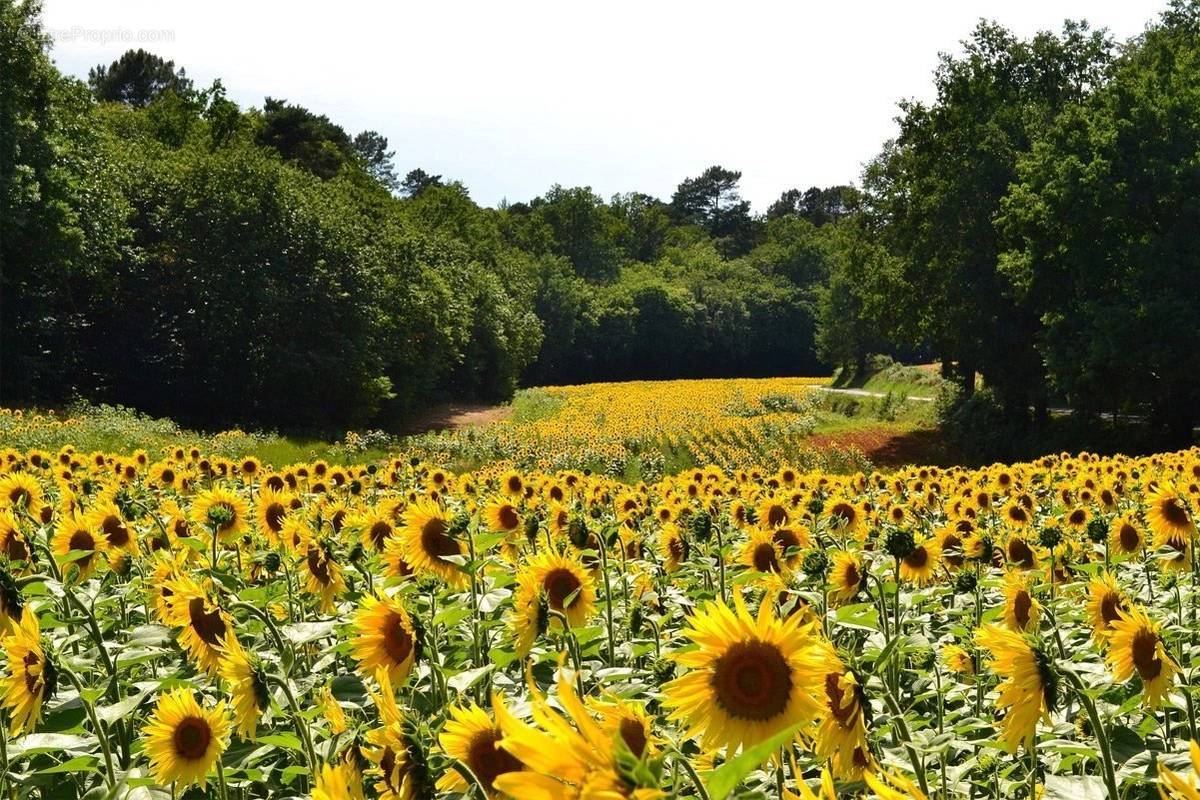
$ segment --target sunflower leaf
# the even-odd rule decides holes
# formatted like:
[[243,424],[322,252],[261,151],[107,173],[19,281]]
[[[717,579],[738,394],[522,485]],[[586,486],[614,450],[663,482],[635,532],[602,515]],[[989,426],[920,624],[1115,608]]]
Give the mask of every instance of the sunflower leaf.
[[794,738],[802,726],[798,724],[782,731],[774,736],[747,749],[717,769],[704,774],[704,780],[711,800],[724,800],[752,772],[758,768],[769,758]]

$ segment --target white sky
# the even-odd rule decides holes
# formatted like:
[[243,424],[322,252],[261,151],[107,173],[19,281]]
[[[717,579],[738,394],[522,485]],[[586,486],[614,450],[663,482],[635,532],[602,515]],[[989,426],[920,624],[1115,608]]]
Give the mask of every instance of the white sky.
[[[260,106],[265,95],[289,100],[326,115],[352,133],[373,128],[388,137],[400,175],[415,166],[465,182],[478,203],[526,200],[545,192],[552,184],[589,185],[603,196],[636,189],[668,199],[679,181],[715,163],[743,171],[742,193],[761,212],[784,189],[856,181],[863,165],[893,133],[897,100],[928,95],[938,51],[955,50],[980,17],[995,19],[1021,35],[1060,27],[1064,18],[1086,18],[1122,40],[1137,33],[1165,7],[1165,0],[914,0],[906,2],[644,0],[475,2],[440,0],[384,3],[241,0],[45,0],[44,24],[55,38],[54,58],[63,71],[85,78],[88,68],[140,45],[176,62],[202,87],[219,77],[238,104]],[[153,41],[135,40],[144,31],[167,33]]]

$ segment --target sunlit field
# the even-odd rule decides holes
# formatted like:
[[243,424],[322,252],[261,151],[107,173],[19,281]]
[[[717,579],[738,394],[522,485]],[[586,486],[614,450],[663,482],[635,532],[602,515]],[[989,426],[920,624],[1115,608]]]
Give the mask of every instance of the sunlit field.
[[[1137,458],[1054,455],[1026,464],[839,474],[787,465],[784,448],[756,443],[803,416],[810,380],[572,386],[529,395],[489,435],[521,448],[509,458],[460,473],[408,453],[346,465],[317,461],[271,467],[254,457],[228,459],[182,440],[152,452],[16,449],[0,452],[0,596],[4,797],[174,797],[461,798],[995,798],[1039,794],[1044,798],[1195,797],[1187,742],[1197,737],[1191,663],[1197,646],[1196,514],[1200,511],[1200,451]],[[664,438],[718,463],[636,483],[564,466]]]

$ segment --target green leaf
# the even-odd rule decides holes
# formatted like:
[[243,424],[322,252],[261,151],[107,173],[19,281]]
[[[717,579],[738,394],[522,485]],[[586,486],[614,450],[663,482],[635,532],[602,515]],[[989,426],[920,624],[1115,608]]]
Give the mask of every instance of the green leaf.
[[303,751],[303,746],[301,741],[295,734],[287,732],[280,732],[257,737],[255,741],[262,744],[267,744],[286,748],[298,751]]
[[1074,776],[1046,775],[1044,779],[1042,800],[1107,800],[1107,793],[1103,779],[1097,776]]
[[33,733],[20,738],[10,743],[8,754],[10,758],[14,760],[21,757],[27,757],[38,753],[89,752],[97,745],[95,737],[53,733]]
[[42,769],[36,770],[35,774],[50,774],[91,772],[96,771],[99,764],[99,759],[95,756],[85,755],[72,758],[64,762],[47,767]]
[[475,669],[467,670],[460,672],[449,678],[447,682],[450,687],[456,690],[460,694],[465,693],[485,676],[495,669],[495,664],[490,664]]
[[749,775],[786,744],[791,741],[802,726],[796,725],[779,733],[767,740],[745,750],[740,754],[715,770],[705,773],[704,779],[711,800],[724,800]]
[[336,621],[324,621],[322,622],[305,622],[286,625],[282,628],[282,634],[295,644],[304,644],[333,635]]

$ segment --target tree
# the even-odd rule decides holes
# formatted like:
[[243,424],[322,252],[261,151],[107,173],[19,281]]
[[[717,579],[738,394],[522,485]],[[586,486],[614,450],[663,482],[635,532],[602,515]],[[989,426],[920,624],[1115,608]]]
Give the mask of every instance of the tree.
[[417,197],[428,188],[443,186],[442,175],[432,175],[420,168],[415,168],[407,173],[401,184],[401,193],[408,197],[413,198]]
[[361,132],[354,137],[352,147],[367,173],[391,192],[396,192],[400,187],[394,164],[394,151],[388,150],[388,139],[377,132],[368,130]]
[[1112,41],[1083,24],[1067,23],[1061,36],[1044,33],[1023,42],[998,25],[981,21],[959,56],[943,55],[935,76],[937,99],[931,104],[908,102],[901,104],[900,135],[869,168],[865,177],[872,213],[885,222],[884,229],[891,249],[903,258],[902,280],[893,301],[909,310],[901,318],[917,322],[908,332],[930,343],[944,364],[953,364],[964,396],[974,391],[976,373],[980,371],[1014,416],[1025,416],[1030,402],[1045,407],[1043,368],[1035,344],[1040,325],[1036,311],[1012,292],[997,266],[1009,243],[996,223],[1004,196],[1017,177],[1017,160],[1058,109],[1081,102],[1100,80],[1110,59]]
[[1118,59],[1108,80],[1083,104],[1067,108],[1021,159],[1017,179],[1005,203],[1002,223],[1016,241],[1001,263],[1016,293],[1036,311],[1042,325],[1037,344],[1053,383],[1076,409],[1086,412],[1147,409],[1176,446],[1190,445],[1200,397],[1200,231],[1194,222],[1200,214],[1200,182],[1193,155],[1200,150],[1200,108],[1193,99],[1200,82],[1200,3],[1175,0],[1160,20]]
[[811,187],[803,192],[797,189],[790,189],[782,193],[779,199],[768,208],[766,215],[768,220],[791,216],[800,217],[819,227],[839,220],[859,209],[861,202],[860,192],[854,187],[847,184],[825,188]]
[[258,144],[275,149],[285,161],[290,161],[324,179],[330,179],[339,172],[343,164],[355,157],[350,138],[344,129],[330,121],[327,116],[316,114],[301,106],[289,104],[285,101],[266,97],[262,111],[262,124],[257,135]]
[[674,218],[679,223],[699,226],[720,242],[720,248],[727,257],[742,255],[752,248],[758,235],[757,226],[750,213],[750,203],[741,198],[738,187],[742,172],[729,170],[719,166],[711,166],[699,176],[682,180],[672,198],[671,207]]
[[107,66],[100,64],[90,70],[88,82],[98,100],[123,103],[139,108],[145,108],[166,91],[171,91],[183,98],[192,92],[192,81],[187,78],[185,68],[176,69],[173,61],[167,60],[141,49],[127,51],[118,59]]

